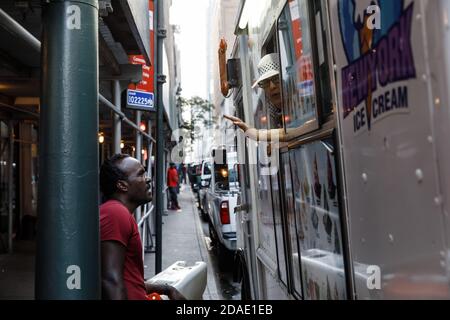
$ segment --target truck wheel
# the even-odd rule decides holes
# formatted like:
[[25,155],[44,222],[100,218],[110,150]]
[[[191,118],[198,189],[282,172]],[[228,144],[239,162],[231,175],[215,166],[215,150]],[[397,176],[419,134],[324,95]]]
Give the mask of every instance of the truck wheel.
[[201,210],[201,217],[204,222],[208,222],[208,214],[203,210]]
[[216,249],[217,257],[218,257],[219,269],[222,271],[228,270],[230,266],[231,258],[231,257],[230,253],[226,247],[219,242],[217,241]]
[[211,241],[211,245],[215,248],[216,247],[218,243],[217,238],[215,234],[215,232],[210,222],[208,223],[209,229],[209,236]]
[[[246,271],[242,271],[243,273],[243,275],[241,281],[241,300],[247,301],[252,300],[251,294],[250,291],[250,286],[249,277]],[[242,267],[245,268],[245,266]]]

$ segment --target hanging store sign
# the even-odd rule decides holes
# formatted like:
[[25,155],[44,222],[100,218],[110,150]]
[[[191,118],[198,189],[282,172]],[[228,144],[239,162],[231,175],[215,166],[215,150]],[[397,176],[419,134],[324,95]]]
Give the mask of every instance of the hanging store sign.
[[127,107],[133,109],[145,111],[155,111],[154,96],[154,61],[154,37],[153,22],[154,1],[149,0],[148,9],[149,7],[148,15],[148,19],[150,35],[150,57],[152,65],[148,66],[143,56],[141,55],[129,55],[129,63],[142,65],[142,81],[137,84],[129,84],[127,92]]
[[154,7],[154,1],[149,0],[148,7],[148,17],[150,40],[150,58],[152,65],[148,66],[143,56],[141,55],[129,55],[129,63],[142,65],[142,81],[137,84],[129,84],[127,92],[127,108],[135,109],[145,111],[155,111],[154,94],[155,90],[154,77],[154,32],[153,27],[154,19],[153,15]]

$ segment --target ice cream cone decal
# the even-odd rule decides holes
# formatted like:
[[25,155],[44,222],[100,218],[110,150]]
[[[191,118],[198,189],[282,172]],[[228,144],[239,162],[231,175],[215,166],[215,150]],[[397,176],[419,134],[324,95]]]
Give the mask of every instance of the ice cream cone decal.
[[306,211],[306,198],[305,193],[303,188],[301,188],[301,195],[302,195],[301,199],[302,199],[301,203],[301,207],[302,211]]
[[323,186],[324,192],[324,208],[326,212],[329,212],[329,207],[327,194],[325,188],[325,186]]
[[306,196],[308,200],[309,203],[310,193],[310,188],[308,180],[306,176],[305,177],[305,181],[303,183],[303,189]]
[[334,300],[339,300],[339,295],[337,287],[337,285],[335,282],[334,291]]
[[323,216],[323,222],[326,233],[327,233],[327,237],[328,243],[331,243],[331,235],[332,231],[333,223],[329,214],[329,208],[327,196],[325,190],[324,193],[324,208],[325,212]]
[[319,178],[317,164],[317,157],[315,153],[314,162],[314,191],[317,198],[316,199],[318,205],[320,205],[321,201],[321,194],[322,187],[320,183]]
[[302,187],[301,189],[301,199],[300,204],[301,202],[300,208],[300,212],[301,220],[298,224],[299,226],[298,230],[299,236],[300,239],[304,239],[304,229],[307,230],[307,222],[305,214],[306,212],[306,204],[305,195]]
[[316,299],[315,290],[315,282],[310,278],[309,280],[308,278],[309,295],[310,299],[314,300]]
[[315,294],[316,299],[320,300],[318,299],[320,299],[320,287],[318,283],[316,282],[314,282]]
[[303,189],[302,190],[302,195],[303,199],[301,202],[300,214],[301,216],[301,226],[304,226],[305,231],[309,230],[308,229],[308,225],[306,215],[307,210],[306,203],[304,199],[305,199],[305,197]]
[[317,238],[321,237],[320,236],[318,232],[318,216],[316,212],[315,199],[314,192],[313,194],[313,201],[312,199],[313,204],[311,208],[312,208],[311,217],[312,224],[314,229],[315,229]]
[[340,240],[339,237],[337,227],[337,223],[334,228],[334,252],[337,254],[341,254]]
[[332,300],[331,293],[331,291],[329,281],[327,276],[327,300]]
[[299,191],[300,187],[301,187],[299,179],[298,174],[294,174],[294,190],[295,192]]
[[298,239],[299,237],[300,241],[303,241],[305,237],[304,228],[303,230],[303,225],[301,222],[299,227],[298,234]]
[[308,296],[309,294],[309,282],[307,269],[305,267],[304,271],[305,269],[303,276],[304,276],[303,280],[306,284],[306,291]]
[[334,200],[336,195],[336,186],[333,179],[333,174],[331,162],[330,157],[328,152],[327,154],[327,168],[328,186],[328,190],[329,196],[331,200]]

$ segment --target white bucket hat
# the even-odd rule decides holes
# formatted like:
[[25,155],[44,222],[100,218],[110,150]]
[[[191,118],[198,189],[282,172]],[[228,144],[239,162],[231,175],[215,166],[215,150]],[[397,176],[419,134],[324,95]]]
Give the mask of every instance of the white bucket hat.
[[278,55],[277,53],[272,53],[264,56],[260,61],[258,65],[259,78],[257,80],[253,85],[252,88],[254,88],[259,85],[259,83],[274,76],[279,74],[280,67]]

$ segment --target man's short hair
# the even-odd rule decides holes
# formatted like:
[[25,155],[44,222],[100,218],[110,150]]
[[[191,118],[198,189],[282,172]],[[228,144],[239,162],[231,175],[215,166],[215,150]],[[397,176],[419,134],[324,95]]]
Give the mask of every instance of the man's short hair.
[[124,159],[130,157],[129,155],[125,154],[116,154],[109,158],[110,159],[105,160],[100,170],[100,188],[104,196],[108,199],[117,192],[117,182],[120,180],[127,180],[128,177],[126,175],[119,167],[120,162]]

